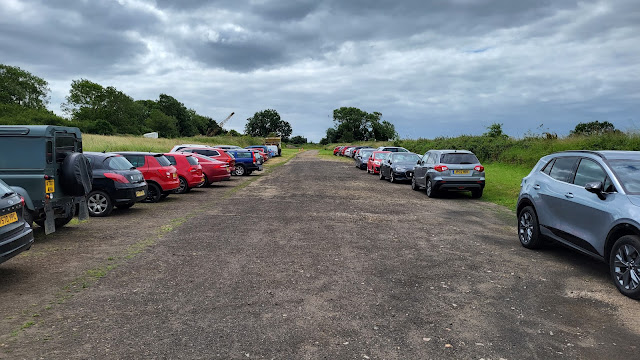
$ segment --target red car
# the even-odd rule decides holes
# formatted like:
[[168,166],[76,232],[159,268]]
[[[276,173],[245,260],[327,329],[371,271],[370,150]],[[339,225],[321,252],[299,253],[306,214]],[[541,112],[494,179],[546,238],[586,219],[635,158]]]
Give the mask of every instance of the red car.
[[177,170],[180,183],[179,188],[174,192],[181,194],[189,192],[192,188],[200,186],[204,180],[202,168],[197,159],[192,154],[180,153],[165,153],[164,155]]
[[227,163],[222,161],[217,160],[200,154],[194,153],[194,156],[198,158],[199,163],[202,167],[203,174],[204,178],[203,186],[208,186],[215,182],[226,180],[230,179],[231,175],[230,169]]
[[180,152],[196,153],[199,154],[204,155],[210,158],[217,159],[215,160],[226,162],[229,166],[231,173],[235,172],[235,159],[230,155],[225,152],[224,149],[214,148],[207,148],[189,147],[180,149]]
[[152,202],[156,202],[172,193],[180,186],[180,182],[178,178],[178,174],[176,169],[163,154],[159,153],[139,152],[116,152],[125,157],[135,168],[141,172],[148,185],[147,196],[146,201]]
[[336,146],[333,151],[333,155],[337,156],[339,151],[341,150],[342,146]]
[[352,148],[355,146],[345,146],[340,150],[339,155],[341,156],[345,156],[345,151],[350,148]]
[[387,157],[391,152],[387,151],[374,151],[369,159],[367,163],[367,172],[373,174],[379,174],[380,168],[382,161],[386,159]]
[[254,152],[261,155],[262,157],[262,163],[266,162],[268,159],[268,155],[263,151],[262,151],[258,148],[248,148],[247,150]]

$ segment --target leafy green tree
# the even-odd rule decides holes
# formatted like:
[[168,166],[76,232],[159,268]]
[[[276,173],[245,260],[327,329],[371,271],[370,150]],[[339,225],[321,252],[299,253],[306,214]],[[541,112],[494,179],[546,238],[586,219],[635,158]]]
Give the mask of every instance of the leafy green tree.
[[485,136],[495,138],[507,138],[508,136],[503,132],[502,127],[503,124],[499,123],[494,123],[487,127],[487,132],[482,135]]
[[89,123],[99,120],[103,120],[109,123],[112,127],[115,133],[132,134],[140,134],[145,131],[144,124],[144,119],[146,110],[144,106],[136,102],[129,96],[113,87],[104,87],[98,84],[85,79],[81,79],[72,81],[70,92],[62,106],[64,112],[70,115],[73,120],[82,123]]
[[177,125],[177,121],[174,117],[167,115],[158,109],[152,109],[148,117],[145,121],[146,126],[153,131],[158,132],[160,137],[170,138],[177,137],[180,135]]
[[0,64],[0,103],[5,104],[16,104],[27,108],[36,109],[45,109],[49,101],[48,93],[50,92],[47,81],[24,70],[18,67]]
[[95,121],[88,124],[85,130],[87,132],[95,134],[106,135],[112,135],[116,132],[115,131],[112,125],[108,122],[100,119]]
[[295,136],[290,139],[290,142],[294,144],[304,144],[308,143],[307,138],[297,135],[299,136]]
[[241,134],[237,131],[233,129],[232,129],[228,131],[229,136],[238,137],[243,135]]
[[188,110],[181,102],[171,96],[161,93],[157,102],[159,108],[163,113],[176,119],[176,124],[180,135],[187,137],[193,136],[197,134],[197,130],[192,121],[192,119]]
[[571,135],[584,135],[588,136],[608,133],[619,132],[611,122],[605,121],[601,122],[597,121],[591,121],[593,122],[580,123],[571,131]]
[[252,117],[247,119],[247,123],[245,126],[245,133],[248,135],[258,137],[263,137],[270,136],[270,134],[274,134],[283,138],[285,142],[291,134],[292,130],[290,123],[283,121],[277,111],[273,109],[267,109],[255,113]]
[[382,114],[378,112],[368,113],[360,109],[353,107],[343,107],[334,110],[333,115],[335,126],[327,130],[327,134],[326,138],[329,143],[340,142],[365,141],[370,140],[385,141],[398,137],[394,125],[387,121],[381,121]]

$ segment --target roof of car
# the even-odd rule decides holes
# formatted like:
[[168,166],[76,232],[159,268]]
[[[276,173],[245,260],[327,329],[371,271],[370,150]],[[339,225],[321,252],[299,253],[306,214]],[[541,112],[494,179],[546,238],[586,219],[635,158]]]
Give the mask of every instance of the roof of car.
[[473,152],[467,150],[453,149],[438,149],[436,150],[431,150],[433,151],[451,153],[458,153],[473,154]]
[[118,151],[113,153],[127,155],[143,155],[157,156],[161,156],[165,155],[162,153],[150,152],[130,151],[129,151]]
[[597,151],[589,150],[569,150],[565,151],[561,151],[550,155],[563,154],[572,154],[570,153],[579,154],[590,154],[606,159],[640,159],[640,151],[632,151],[610,150],[601,150]]
[[121,156],[120,154],[108,152],[102,153],[104,152],[83,152],[84,155],[89,155],[89,156],[106,158],[116,156]]
[[2,125],[0,128],[0,136],[18,136],[35,137],[52,136],[56,132],[64,132],[76,135],[77,138],[81,139],[81,131],[76,127],[70,127],[50,125]]

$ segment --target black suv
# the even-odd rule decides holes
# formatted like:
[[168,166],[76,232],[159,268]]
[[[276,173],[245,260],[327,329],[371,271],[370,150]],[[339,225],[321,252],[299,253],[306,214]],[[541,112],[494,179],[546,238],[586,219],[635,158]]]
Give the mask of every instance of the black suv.
[[123,209],[131,208],[136,202],[144,200],[147,195],[147,185],[141,172],[137,170],[126,158],[120,155],[111,153],[100,153],[88,152],[84,154],[89,160],[92,166],[93,184],[92,190],[87,197],[87,203],[89,215],[99,217],[108,216],[111,212],[114,206]]
[[28,250],[34,242],[33,232],[31,227],[24,219],[23,213],[24,211],[24,199],[19,196],[13,189],[0,180],[0,264],[23,251]]
[[91,176],[90,165],[87,159],[82,153],[82,140],[79,128],[46,125],[30,126],[0,126],[0,163],[0,177],[20,195],[24,198],[26,207],[25,218],[28,223],[35,222],[44,228],[46,234],[54,232],[56,228],[68,224],[78,209],[79,219],[87,219],[86,196],[91,190]]

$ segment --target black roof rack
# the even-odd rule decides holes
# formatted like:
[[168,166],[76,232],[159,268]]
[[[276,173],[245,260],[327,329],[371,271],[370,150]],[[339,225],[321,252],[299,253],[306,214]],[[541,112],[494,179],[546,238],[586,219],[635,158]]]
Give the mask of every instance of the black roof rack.
[[566,150],[557,152],[555,153],[559,153],[571,152],[578,153],[586,153],[599,156],[600,158],[605,159],[605,156],[602,154],[596,151],[588,150]]

